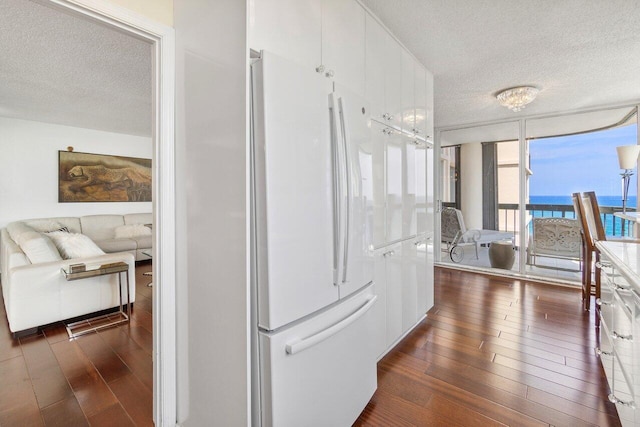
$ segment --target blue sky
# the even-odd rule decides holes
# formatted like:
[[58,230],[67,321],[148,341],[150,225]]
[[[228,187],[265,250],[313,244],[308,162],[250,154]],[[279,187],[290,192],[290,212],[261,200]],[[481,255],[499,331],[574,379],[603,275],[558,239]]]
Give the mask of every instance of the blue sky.
[[[595,191],[598,196],[621,196],[621,184],[620,171],[615,146],[636,144],[636,123],[626,126],[609,130],[572,136],[531,140],[530,145],[531,168],[534,174],[530,177],[530,195],[550,195],[569,196],[574,192]],[[637,175],[633,175],[628,195],[636,195],[634,183]]]

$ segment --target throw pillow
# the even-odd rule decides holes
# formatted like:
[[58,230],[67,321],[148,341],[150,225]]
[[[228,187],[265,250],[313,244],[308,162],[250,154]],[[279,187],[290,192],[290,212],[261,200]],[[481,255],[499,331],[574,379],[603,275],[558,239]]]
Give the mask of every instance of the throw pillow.
[[18,244],[32,264],[58,261],[62,260],[61,256],[53,242],[45,235],[34,231],[26,231],[20,235]]
[[59,230],[67,228],[57,221],[49,219],[36,219],[34,220],[26,221],[27,225],[33,228],[37,231],[42,232],[50,232]]
[[48,234],[51,238],[60,252],[64,259],[68,259],[81,258],[101,255],[105,254],[90,238],[82,234],[76,233],[69,233],[61,231],[55,231]]
[[19,241],[21,233],[30,232],[36,231],[31,227],[21,221],[17,221],[11,223],[6,226],[7,230],[12,239],[19,245]]
[[134,237],[152,235],[152,230],[143,224],[131,224],[129,225],[125,225],[119,226],[115,228],[115,238],[132,238]]

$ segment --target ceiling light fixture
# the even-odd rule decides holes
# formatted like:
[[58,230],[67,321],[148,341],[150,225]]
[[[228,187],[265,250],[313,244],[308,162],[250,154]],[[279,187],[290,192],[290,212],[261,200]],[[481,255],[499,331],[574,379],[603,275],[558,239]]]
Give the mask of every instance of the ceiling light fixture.
[[496,95],[496,97],[500,103],[502,105],[510,109],[515,112],[522,110],[525,106],[533,101],[536,97],[539,91],[536,87],[530,86],[521,86],[503,90]]

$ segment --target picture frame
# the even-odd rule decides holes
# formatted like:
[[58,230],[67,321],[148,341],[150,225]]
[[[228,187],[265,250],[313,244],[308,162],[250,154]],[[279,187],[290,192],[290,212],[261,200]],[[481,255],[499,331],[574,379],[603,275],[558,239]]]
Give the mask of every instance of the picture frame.
[[58,203],[96,202],[150,202],[152,198],[152,159],[130,157],[102,154],[87,153],[59,150],[58,155]]

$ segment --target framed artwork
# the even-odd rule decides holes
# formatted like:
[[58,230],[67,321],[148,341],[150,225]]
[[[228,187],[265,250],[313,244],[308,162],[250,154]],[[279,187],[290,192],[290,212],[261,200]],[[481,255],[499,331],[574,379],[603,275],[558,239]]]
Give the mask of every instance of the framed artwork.
[[73,202],[148,202],[152,200],[152,180],[151,159],[126,157],[65,151],[59,151],[58,201],[62,203]]

